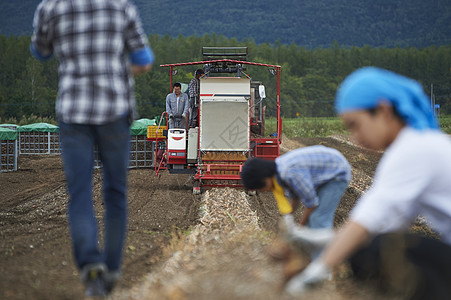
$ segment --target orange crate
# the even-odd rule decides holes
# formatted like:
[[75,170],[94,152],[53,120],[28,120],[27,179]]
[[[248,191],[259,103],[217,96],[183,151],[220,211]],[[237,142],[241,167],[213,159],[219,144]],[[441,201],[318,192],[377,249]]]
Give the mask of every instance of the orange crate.
[[167,130],[167,125],[165,126],[160,126],[159,130],[158,127],[158,125],[151,125],[147,127],[147,138],[157,138],[156,132],[157,134],[157,128],[158,130],[158,138],[165,138],[164,131]]

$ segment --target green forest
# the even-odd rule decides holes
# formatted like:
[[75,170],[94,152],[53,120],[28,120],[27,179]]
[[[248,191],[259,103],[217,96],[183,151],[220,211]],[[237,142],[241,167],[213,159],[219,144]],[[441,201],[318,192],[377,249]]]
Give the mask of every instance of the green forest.
[[[404,47],[389,48],[357,47],[344,47],[335,42],[328,47],[312,49],[295,45],[262,43],[258,44],[252,39],[237,40],[214,34],[208,34],[201,36],[163,36],[154,34],[149,36],[149,41],[156,57],[156,61],[151,71],[136,78],[136,96],[140,117],[153,118],[163,112],[165,105],[165,98],[170,89],[169,69],[158,65],[179,62],[202,61],[201,46],[248,46],[248,60],[259,63],[276,64],[282,66],[281,95],[281,111],[283,117],[295,117],[298,112],[301,117],[334,117],[333,101],[337,86],[349,73],[358,68],[371,65],[388,69],[418,80],[429,96],[432,87],[435,98],[435,103],[440,105],[440,114],[451,114],[451,46],[432,46],[424,48]],[[0,35],[0,123],[17,123],[31,116],[54,119],[54,106],[58,87],[57,60],[53,59],[43,63],[33,59],[29,51],[30,36],[17,37]],[[268,116],[275,116],[275,107],[276,79],[266,68],[249,66],[246,71],[254,80],[262,81],[266,87],[267,97],[265,101]],[[197,66],[180,67],[173,80],[188,84]]]

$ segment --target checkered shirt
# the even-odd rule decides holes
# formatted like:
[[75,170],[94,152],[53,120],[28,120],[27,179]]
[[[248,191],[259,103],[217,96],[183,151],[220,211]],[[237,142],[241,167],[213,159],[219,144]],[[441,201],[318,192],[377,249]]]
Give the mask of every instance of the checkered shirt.
[[345,180],[349,182],[351,179],[351,167],[344,156],[338,151],[334,149],[319,145],[297,149],[289,152],[281,156],[276,159],[277,171],[277,178],[286,191],[288,197],[299,199],[303,202],[306,207],[314,207],[319,205],[319,199],[316,192],[316,188],[328,182],[335,180]]
[[43,55],[55,54],[59,61],[59,86],[56,110],[58,119],[66,123],[87,124],[104,124],[125,116],[133,117],[135,109],[134,82],[130,72],[129,53],[147,47],[147,42],[138,13],[134,5],[125,0],[47,0],[41,2],[35,13],[34,22],[34,33],[32,39],[32,45]]
[[189,84],[189,98],[196,97],[198,98],[200,93],[200,80],[195,77],[193,78],[192,78]]

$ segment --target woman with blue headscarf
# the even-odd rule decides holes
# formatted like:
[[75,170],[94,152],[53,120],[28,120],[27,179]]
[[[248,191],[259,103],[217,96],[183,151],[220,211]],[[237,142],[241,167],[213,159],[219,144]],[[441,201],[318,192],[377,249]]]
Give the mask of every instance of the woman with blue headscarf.
[[[288,282],[286,289],[290,294],[299,295],[314,284],[328,279],[332,268],[347,260],[350,264],[354,275],[358,279],[373,279],[384,288],[396,293],[407,299],[451,299],[451,139],[440,131],[428,99],[419,83],[396,73],[373,67],[367,67],[355,71],[345,79],[339,88],[336,97],[336,110],[356,141],[366,148],[385,151],[375,173],[373,185],[359,200],[350,214],[350,219],[328,244],[320,257],[314,261],[301,273]],[[413,233],[410,228],[419,215],[425,220],[436,236],[434,238]]]

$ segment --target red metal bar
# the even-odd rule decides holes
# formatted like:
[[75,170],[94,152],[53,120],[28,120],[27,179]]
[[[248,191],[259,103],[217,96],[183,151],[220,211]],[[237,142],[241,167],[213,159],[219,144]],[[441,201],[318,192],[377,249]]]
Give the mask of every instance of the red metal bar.
[[238,167],[242,165],[234,164],[197,164],[196,166],[202,167],[205,166],[222,167]]
[[[242,164],[200,164],[195,166],[200,168],[204,167],[207,167],[207,171],[215,170],[234,171],[233,169],[235,168],[240,170],[241,172]],[[228,169],[224,169],[224,167],[226,168],[230,168]]]
[[245,162],[246,160],[247,159],[233,160],[226,160],[210,159],[204,159],[201,161],[206,162],[215,162],[219,161],[224,162]]
[[[159,164],[158,163],[157,160],[156,154],[158,151],[158,132],[161,126],[161,123],[163,119],[164,114],[166,114],[167,118],[168,121],[169,119],[169,117],[167,112],[165,110],[161,115],[158,127],[157,128],[155,135],[155,145],[156,149],[155,154],[155,168],[156,176],[158,176],[159,172],[159,171],[161,168],[162,163],[168,151],[168,143],[166,143],[166,150]],[[171,79],[172,77],[172,72],[171,74]],[[157,164],[158,164],[158,169],[157,168]]]
[[216,175],[206,174],[198,177],[199,179],[206,180],[241,180],[241,177],[238,175]]
[[[228,59],[223,59],[219,60],[213,60],[205,61],[191,62],[183,63],[165,64],[159,66],[161,67],[171,67],[171,68],[175,66],[184,66],[195,65],[212,63],[223,62],[227,62],[239,64],[262,66],[279,69],[282,67],[278,65],[276,65],[264,64],[245,61],[234,60]],[[171,75],[172,73],[172,68],[171,70]]]
[[[271,138],[251,138],[251,142],[252,141],[263,143],[266,143],[267,141],[271,141],[277,144],[279,140],[276,137],[275,139]],[[269,142],[268,144],[270,144]]]
[[161,168],[162,170],[162,166],[161,166],[163,162],[167,155],[167,153],[166,151],[163,155],[161,160],[159,164],[158,170],[156,170],[156,175],[157,177]]

